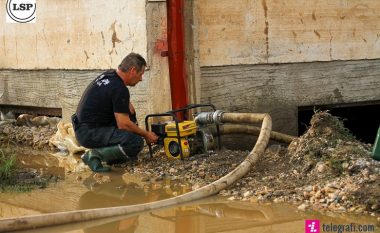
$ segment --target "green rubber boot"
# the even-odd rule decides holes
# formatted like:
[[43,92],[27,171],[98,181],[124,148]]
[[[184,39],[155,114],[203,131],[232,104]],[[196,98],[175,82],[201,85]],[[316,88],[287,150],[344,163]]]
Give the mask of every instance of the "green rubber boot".
[[93,149],[87,152],[81,157],[83,162],[90,167],[91,170],[95,172],[109,172],[111,169],[108,167],[103,167],[102,163],[100,162],[105,161],[108,165],[112,165],[118,163],[122,163],[127,161],[127,156],[123,153],[122,148],[118,145],[114,146]]
[[101,162],[101,157],[99,153],[95,150],[90,150],[86,152],[81,156],[82,161],[87,165],[88,165],[90,169],[94,172],[109,172],[111,169],[108,167],[103,167],[102,163]]
[[101,154],[101,160],[107,163],[107,165],[112,165],[116,164],[125,163],[128,159],[127,155],[124,152],[122,148],[118,145],[114,146],[108,147],[98,148],[97,147],[96,151]]

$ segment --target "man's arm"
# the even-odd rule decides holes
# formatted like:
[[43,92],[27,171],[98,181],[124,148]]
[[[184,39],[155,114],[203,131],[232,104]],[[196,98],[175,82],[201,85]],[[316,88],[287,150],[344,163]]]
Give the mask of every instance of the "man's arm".
[[152,132],[146,131],[138,127],[135,123],[131,121],[128,114],[126,113],[114,113],[118,128],[121,129],[137,134],[145,138],[147,142],[147,143],[151,144],[152,143],[156,143],[158,139],[157,135]]
[[131,114],[135,114],[135,112],[136,114],[135,109],[132,103],[130,101],[129,106],[130,112]]
[[132,103],[130,101],[129,106],[130,114],[129,116],[130,120],[136,124],[137,126],[138,124],[137,118],[136,116],[136,112],[134,107]]

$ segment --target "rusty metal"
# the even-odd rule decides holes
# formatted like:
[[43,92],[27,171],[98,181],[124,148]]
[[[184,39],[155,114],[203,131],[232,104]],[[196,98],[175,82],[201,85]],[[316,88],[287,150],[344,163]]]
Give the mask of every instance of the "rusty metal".
[[10,111],[14,113],[17,116],[23,114],[29,114],[37,116],[43,115],[41,116],[49,116],[62,117],[62,109],[60,108],[51,108],[39,107],[27,106],[7,105],[0,105],[0,111],[4,113],[10,112]]
[[[167,0],[167,24],[168,46],[168,56],[169,66],[170,82],[171,92],[172,108],[173,110],[183,108],[189,104],[188,95],[187,79],[186,75],[185,66],[185,42],[184,13],[184,0]],[[176,114],[179,120],[187,119],[186,114],[178,112]]]

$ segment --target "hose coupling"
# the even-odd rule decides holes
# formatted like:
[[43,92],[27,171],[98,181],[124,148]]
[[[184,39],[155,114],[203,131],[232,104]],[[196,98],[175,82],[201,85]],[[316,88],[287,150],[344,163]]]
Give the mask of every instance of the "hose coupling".
[[222,123],[221,119],[224,112],[221,110],[216,110],[213,114],[213,119],[215,124],[220,124]]
[[221,118],[224,112],[220,110],[218,110],[214,112],[202,112],[197,115],[194,120],[198,124],[213,124],[211,123],[220,124],[221,122]]

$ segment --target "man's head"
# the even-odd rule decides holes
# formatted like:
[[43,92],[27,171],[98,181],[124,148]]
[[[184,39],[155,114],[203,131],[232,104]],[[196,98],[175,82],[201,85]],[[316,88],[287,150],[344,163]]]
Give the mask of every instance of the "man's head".
[[131,53],[125,57],[122,61],[118,67],[118,73],[123,80],[125,84],[126,85],[131,86],[135,86],[138,82],[142,80],[142,76],[144,73],[146,65],[146,61],[145,60],[141,55],[135,53]]

